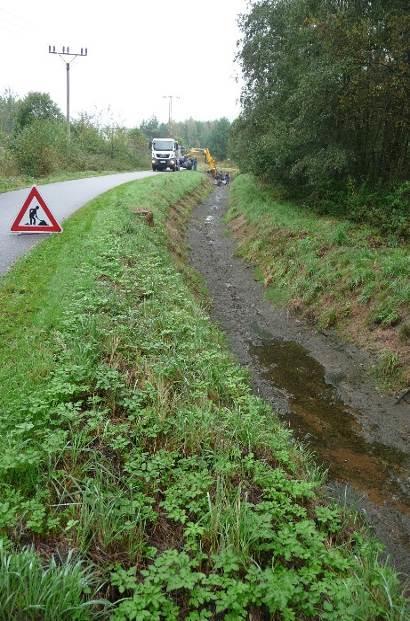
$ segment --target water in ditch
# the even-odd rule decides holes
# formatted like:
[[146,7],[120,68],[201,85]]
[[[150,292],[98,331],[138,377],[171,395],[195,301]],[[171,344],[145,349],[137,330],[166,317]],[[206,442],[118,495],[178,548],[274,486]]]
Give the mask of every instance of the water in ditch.
[[407,456],[400,451],[379,443],[368,443],[359,432],[360,428],[358,421],[360,414],[354,411],[339,400],[336,389],[325,381],[324,369],[302,346],[295,342],[275,339],[268,339],[249,346],[251,355],[258,360],[263,369],[265,378],[286,392],[288,396],[289,410],[288,418],[298,437],[308,440],[309,444],[328,467],[330,478],[349,482],[358,490],[365,492],[371,501],[380,504],[388,501],[410,515],[410,501],[405,489],[408,484],[408,472],[406,468]]

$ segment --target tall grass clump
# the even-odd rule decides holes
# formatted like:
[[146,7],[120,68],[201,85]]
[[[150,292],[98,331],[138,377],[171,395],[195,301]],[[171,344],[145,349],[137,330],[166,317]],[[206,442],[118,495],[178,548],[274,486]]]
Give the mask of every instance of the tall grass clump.
[[97,616],[92,614],[91,607],[103,609],[107,607],[107,602],[89,597],[96,591],[95,576],[91,568],[86,566],[82,561],[76,560],[70,551],[65,558],[53,556],[46,565],[32,548],[25,548],[18,552],[6,547],[0,541],[0,617],[2,621],[20,620],[29,621],[45,621],[66,620],[87,621]]

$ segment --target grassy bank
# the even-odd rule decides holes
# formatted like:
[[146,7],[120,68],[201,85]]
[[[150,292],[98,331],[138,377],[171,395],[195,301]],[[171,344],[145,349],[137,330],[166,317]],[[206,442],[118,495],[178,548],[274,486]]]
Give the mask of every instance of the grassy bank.
[[[0,619],[84,620],[108,617],[116,620],[253,619],[352,621],[405,620],[406,612],[395,574],[377,561],[378,545],[365,538],[358,524],[340,508],[323,504],[318,491],[324,476],[262,401],[253,396],[243,372],[231,361],[220,336],[187,286],[187,278],[174,268],[173,255],[182,258],[180,227],[189,209],[210,188],[198,172],[153,177],[119,187],[93,201],[66,221],[64,233],[35,248],[1,283],[1,357],[6,363],[1,370],[0,467],[0,563]],[[149,227],[134,208],[153,208],[155,227]]]
[[5,192],[35,185],[45,184],[77,179],[114,174],[127,171],[122,169],[121,171],[116,170],[96,171],[92,170],[84,171],[63,171],[54,173],[45,177],[38,177],[38,178],[22,175],[10,177],[0,177],[0,192]]
[[410,383],[410,263],[409,246],[385,238],[369,227],[318,215],[291,204],[276,201],[271,190],[264,188],[250,175],[240,175],[232,185],[230,210],[228,216],[232,229],[240,241],[239,253],[257,266],[259,277],[264,280],[268,295],[274,303],[285,305],[315,322],[322,328],[337,328],[343,336],[377,354],[379,360],[374,369],[378,382],[386,388],[398,388]]

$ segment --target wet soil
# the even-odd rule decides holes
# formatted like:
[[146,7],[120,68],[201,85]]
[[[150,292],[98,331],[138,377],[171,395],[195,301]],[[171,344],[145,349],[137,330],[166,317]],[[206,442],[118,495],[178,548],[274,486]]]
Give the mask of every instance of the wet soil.
[[212,302],[211,314],[226,335],[232,351],[238,361],[248,369],[255,391],[272,405],[284,421],[294,429],[295,435],[315,451],[319,460],[329,469],[329,483],[325,492],[360,511],[385,545],[390,560],[398,570],[410,577],[410,404],[403,399],[399,404],[395,398],[380,394],[365,373],[372,361],[365,352],[340,341],[330,332],[320,332],[293,316],[285,309],[275,307],[266,300],[263,285],[255,279],[254,268],[235,256],[236,244],[223,221],[228,201],[228,190],[218,187],[194,212],[188,233],[191,265],[204,277]]

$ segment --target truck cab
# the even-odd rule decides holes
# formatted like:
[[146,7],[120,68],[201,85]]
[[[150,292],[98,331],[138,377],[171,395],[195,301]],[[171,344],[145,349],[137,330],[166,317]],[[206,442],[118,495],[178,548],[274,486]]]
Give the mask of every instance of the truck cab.
[[181,156],[179,144],[174,138],[153,138],[152,143],[152,171],[165,170],[168,168],[173,171],[179,170],[179,160]]

